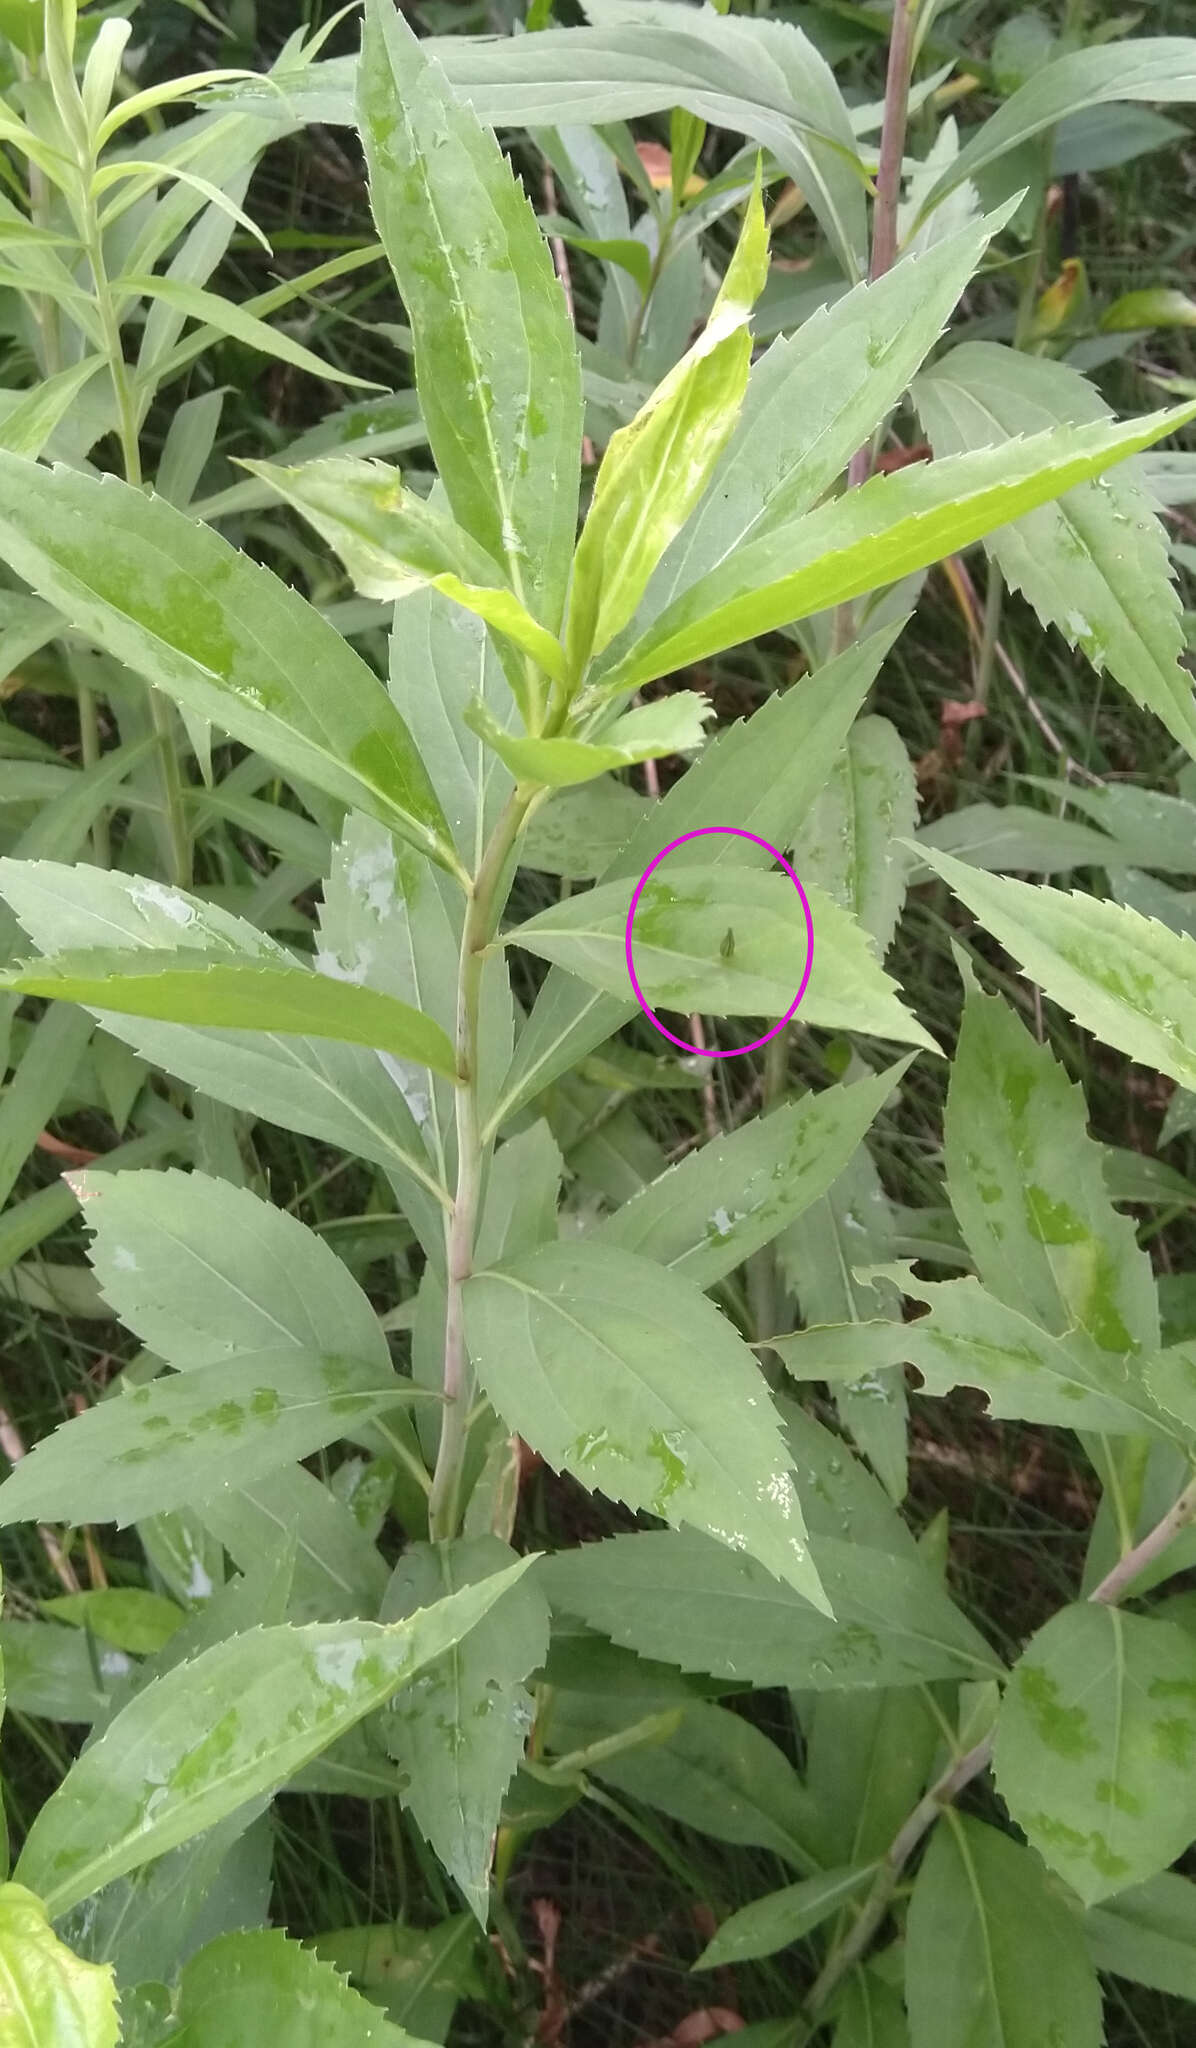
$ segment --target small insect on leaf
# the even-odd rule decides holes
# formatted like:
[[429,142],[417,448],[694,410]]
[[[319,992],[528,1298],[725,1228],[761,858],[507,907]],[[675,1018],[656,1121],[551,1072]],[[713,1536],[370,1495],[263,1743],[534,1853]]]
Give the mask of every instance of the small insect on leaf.
[[728,960],[733,956],[735,949],[735,935],[733,929],[729,925],[720,943],[720,957],[724,960]]

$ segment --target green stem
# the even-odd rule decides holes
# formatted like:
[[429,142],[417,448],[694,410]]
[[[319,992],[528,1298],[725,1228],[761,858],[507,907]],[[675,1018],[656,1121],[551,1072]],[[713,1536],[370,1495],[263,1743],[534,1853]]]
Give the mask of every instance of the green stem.
[[456,1127],[458,1154],[457,1187],[446,1229],[447,1282],[443,1377],[445,1403],[438,1453],[429,1501],[429,1529],[433,1542],[454,1536],[459,1522],[461,1473],[467,1439],[471,1389],[463,1320],[463,1287],[472,1270],[484,1154],[478,1101],[479,1010],[484,958],[502,910],[510,858],[526,816],[538,792],[521,786],[511,795],[486,848],[467,902],[458,973]]
[[[78,677],[76,683],[81,755],[84,768],[90,768],[98,762],[100,755],[98,718],[94,692]],[[91,828],[93,858],[97,866],[107,868],[110,864],[110,841],[107,816],[102,811]]]
[[[118,432],[126,481],[139,489],[143,480],[139,440],[138,404],[124,355],[120,326],[104,258],[103,243],[88,167],[84,172],[86,195],[84,207],[84,244],[92,272],[94,297],[101,324],[117,410]],[[191,848],[179,761],[168,704],[151,685],[147,685],[150,719],[158,741],[159,769],[170,851],[171,880],[178,887],[187,887],[191,877]]]
[[[876,283],[892,266],[897,256],[897,222],[913,60],[913,31],[920,0],[896,0],[891,24],[868,280]],[[848,600],[836,608],[832,624],[831,654],[843,652],[855,638],[854,605]],[[853,456],[847,475],[848,490],[866,481],[871,467],[871,447],[866,445]]]

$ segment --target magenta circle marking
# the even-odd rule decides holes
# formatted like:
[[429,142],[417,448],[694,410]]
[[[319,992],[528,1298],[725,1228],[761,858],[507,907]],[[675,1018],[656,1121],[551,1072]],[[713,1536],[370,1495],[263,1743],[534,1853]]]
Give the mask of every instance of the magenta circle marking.
[[[796,872],[780,851],[761,838],[741,827],[715,825],[697,828],[667,844],[643,872],[631,898],[625,929],[625,960],[632,988],[639,1006],[655,1027],[666,1039],[686,1052],[707,1058],[729,1058],[750,1052],[765,1045],[782,1030],[796,1012],[807,991],[811,974],[813,954],[813,921],[808,899]],[[669,853],[690,840],[713,832],[742,837],[761,847],[778,862],[792,882],[802,906],[807,935],[807,958],[804,973],[796,995],[788,1010],[772,1028],[750,1044],[729,1050],[698,1047],[678,1037],[665,1027],[646,1001],[635,973],[632,942],[633,924],[643,889],[653,872]]]

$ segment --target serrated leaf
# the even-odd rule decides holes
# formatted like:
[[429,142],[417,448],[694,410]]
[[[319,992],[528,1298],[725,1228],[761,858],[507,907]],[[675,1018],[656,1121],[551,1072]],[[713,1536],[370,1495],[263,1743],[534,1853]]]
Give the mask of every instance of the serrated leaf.
[[854,918],[871,938],[878,958],[883,959],[895,932],[904,897],[908,856],[896,841],[910,837],[917,824],[918,802],[913,767],[903,740],[888,719],[868,715],[857,720],[827,782],[798,827],[794,843],[794,863],[806,884],[814,884]]
[[801,1939],[855,1897],[874,1875],[874,1864],[832,1869],[756,1900],[727,1917],[693,1966],[700,1969],[720,1967],[771,1955]]
[[573,880],[593,880],[606,869],[641,822],[650,801],[612,776],[560,791],[532,812],[520,845],[520,865]]
[[71,1183],[92,1236],[88,1256],[108,1302],[148,1349],[177,1370],[208,1366],[220,1359],[289,1345],[324,1352],[340,1351],[382,1369],[390,1362],[386,1341],[368,1299],[326,1241],[286,1211],[241,1188],[198,1171],[99,1171],[76,1174]]
[[1054,1338],[1028,1317],[994,1297],[970,1277],[941,1283],[905,1279],[904,1292],[931,1305],[929,1313],[907,1324],[876,1321],[814,1328],[769,1340],[796,1379],[855,1380],[866,1372],[909,1361],[919,1369],[927,1392],[941,1397],[960,1385],[983,1388],[992,1416],[1116,1434],[1152,1433],[1186,1442],[1186,1432],[1150,1399],[1138,1358],[1101,1349],[1080,1329]]
[[1196,1749],[1196,1643],[1188,1632],[1167,1621],[1088,1602],[1065,1608],[1036,1633],[1014,1668],[998,1720],[994,1761],[998,1789],[1013,1818],[1046,1860],[1089,1905],[1156,1874],[1176,1859],[1196,1834],[1196,1800],[1191,1765]]
[[835,1180],[900,1078],[904,1065],[848,1088],[838,1087],[807,1095],[692,1152],[599,1223],[593,1240],[642,1254],[685,1275],[704,1288],[710,1287],[776,1236]]
[[960,549],[1172,433],[1196,414],[1196,405],[1148,415],[1124,427],[1103,424],[1054,429],[977,453],[906,467],[892,475],[883,475],[746,545],[683,592],[600,680],[605,690],[624,692],[754,637],[889,584]]
[[[541,1580],[554,1604],[583,1619],[626,1648],[724,1679],[822,1693],[910,1684],[942,1677],[987,1674],[1000,1667],[918,1557],[850,1538],[849,1518],[832,1532],[811,1530],[810,1548],[836,1618],[827,1618],[748,1556],[735,1555],[693,1531],[643,1531],[581,1546],[545,1560]],[[802,1472],[807,1488],[820,1482],[817,1470]]]
[[68,1421],[34,1447],[0,1487],[0,1526],[27,1519],[129,1522],[201,1499],[218,1484],[234,1489],[336,1441],[394,1404],[432,1397],[408,1381],[350,1359],[291,1347],[237,1358],[150,1383],[103,1401]]
[[209,1943],[186,1963],[180,1977],[177,2004],[180,2048],[259,2048],[285,2013],[288,2048],[430,2048],[390,2020],[308,1947],[288,1938],[280,1929],[228,1933]]
[[768,274],[768,239],[758,168],[740,237],[705,329],[628,426],[619,429],[607,444],[573,565],[566,646],[571,677],[578,681],[590,659],[601,652],[631,619],[656,565],[701,498],[735,424],[747,384],[752,348],[747,322]]
[[[523,1682],[547,1655],[549,1619],[547,1605],[534,1581],[526,1580],[513,1587],[463,1642],[425,1669],[413,1686],[395,1700],[384,1722],[387,1750],[408,1775],[403,1800],[483,1927],[488,1920],[491,1860],[504,1794],[521,1757],[535,1711]],[[483,1536],[445,1544],[409,1546],[393,1575],[379,1618],[388,1621],[402,1618],[461,1586],[476,1584],[511,1564],[512,1551],[495,1537]]]
[[[648,1003],[671,1010],[777,1018],[790,1008],[805,976],[811,949],[804,909],[788,876],[731,865],[707,869],[680,864],[655,873],[644,886],[636,910],[632,938],[635,973]],[[807,1024],[849,1028],[938,1048],[903,1005],[855,921],[815,889],[807,891],[814,935],[813,963],[800,1014]],[[631,889],[623,881],[602,883],[539,914],[506,934],[504,939],[551,960],[610,995],[621,996],[629,984],[624,944]]]
[[[96,479],[61,467],[51,470],[0,451],[0,555],[72,623],[179,703],[343,802],[363,808],[450,870],[459,872],[442,812],[405,726],[367,665],[301,596],[194,519],[112,477]],[[106,536],[103,550],[93,544],[98,531]]]
[[826,1603],[804,1539],[804,1523],[765,1383],[741,1340],[697,1290],[643,1258],[595,1244],[577,1248],[554,1244],[468,1280],[464,1289],[467,1344],[478,1377],[502,1418],[556,1468],[570,1471],[583,1485],[669,1520],[704,1529],[732,1547],[747,1550],[819,1608]]
[[0,1884],[0,2038],[11,2048],[91,2048],[114,2048],[120,2035],[115,1979],[111,1968],[82,1961],[53,1933],[43,1902],[21,1884]]
[[912,2040],[923,2048],[987,2048],[988,2043],[1050,2043],[1052,2048],[1102,2048],[1101,1991],[1087,1955],[1078,1918],[1050,1887],[1037,1857],[996,1829],[947,1808],[917,1874],[910,1903],[905,1948],[905,1990]]
[[417,387],[437,468],[458,520],[506,570],[512,590],[550,633],[559,627],[574,536],[582,424],[580,371],[571,324],[547,245],[495,142],[454,94],[403,18],[377,0],[367,10],[358,83],[359,122],[370,176],[371,204],[415,337]]
[[1028,976],[1097,1037],[1146,1066],[1156,1068],[1189,1090],[1196,1089],[1196,941],[1114,903],[984,874],[924,845],[921,855],[1002,944]]
[[394,2020],[431,2037],[444,2040],[461,1997],[483,1995],[474,1956],[479,1932],[471,1914],[454,1915],[427,1929],[417,1929],[400,1922],[353,1926],[316,1935],[313,1945],[316,1953],[351,1975],[367,1992],[379,1997]]
[[1099,1347],[1121,1354],[1156,1348],[1159,1342],[1158,1310],[1149,1256],[1138,1247],[1133,1222],[1116,1214],[1102,1179],[1100,1151],[1087,1132],[1084,1098],[1047,1046],[1038,1043],[1004,1000],[981,994],[969,980],[943,1124],[948,1192],[981,1280],[988,1290],[1059,1337],[1078,1325]]
[[53,955],[0,971],[0,987],[87,1005],[99,1010],[203,1027],[301,1033],[365,1045],[451,1076],[456,1068],[451,1043],[437,1024],[408,1005],[375,990],[301,967],[237,958],[231,953],[182,948],[176,951],[111,949]]
[[[79,1757],[33,1821],[18,1866],[19,1880],[38,1890],[55,1916],[118,1876],[212,1826],[247,1800],[278,1785],[469,1631],[527,1568],[527,1560],[392,1626],[363,1622],[259,1629],[222,1642],[144,1689],[119,1713],[101,1738]],[[277,1712],[279,1700],[288,1702],[285,1721]]]
[[[985,544],[1008,584],[1027,598],[1044,624],[1051,623],[1100,670],[1107,667],[1138,704],[1151,709],[1190,752],[1196,750],[1196,722],[1191,677],[1181,662],[1183,643],[1180,600],[1174,588],[1164,532],[1138,482],[1125,470],[1100,482],[1084,484],[990,535]],[[1096,389],[1068,365],[1022,354],[990,342],[964,343],[915,381],[914,399],[937,457],[954,455],[1061,424],[1093,423],[1110,417]]]

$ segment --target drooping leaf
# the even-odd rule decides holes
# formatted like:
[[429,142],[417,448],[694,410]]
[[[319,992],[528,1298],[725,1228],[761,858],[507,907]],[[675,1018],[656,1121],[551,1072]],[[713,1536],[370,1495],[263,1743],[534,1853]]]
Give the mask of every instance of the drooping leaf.
[[948,1809],[937,1826],[915,1880],[909,1909],[905,1950],[905,1989],[912,2039],[921,2048],[966,2048],[1001,2042],[1051,2043],[1051,2048],[1099,2048],[1103,2040],[1100,1991],[1077,1917],[1049,1886],[1037,1856],[994,1828]]
[[1190,1761],[1196,1752],[1196,1640],[1173,1623],[1088,1602],[1063,1608],[1034,1636],[1014,1668],[997,1725],[995,1767],[998,1789],[1015,1821],[1046,1860],[1089,1905],[1153,1876],[1174,1861],[1196,1834],[1196,1798]]
[[[244,465],[305,516],[336,552],[360,593],[381,600],[405,599],[413,590],[429,585],[489,623],[553,677],[563,676],[564,656],[558,641],[530,615],[513,591],[502,585],[502,571],[488,552],[449,517],[402,486],[398,472],[377,461],[341,456],[285,466],[255,461]],[[533,699],[521,684],[518,663],[510,671],[526,715]]]
[[75,626],[178,702],[337,798],[370,812],[440,863],[457,872],[444,818],[406,727],[365,663],[301,597],[210,529],[111,476],[99,480],[62,467],[51,470],[0,451],[0,555]]
[[[385,1067],[374,1049],[284,1033],[238,1032],[138,1020],[103,1011],[104,1029],[216,1100],[330,1142],[390,1169],[400,1183],[404,1208],[430,1256],[443,1251],[442,1217],[450,1198],[438,1182],[423,1133],[428,1111],[428,1086],[422,1072],[415,1087],[399,1060]],[[181,947],[234,949],[239,955],[292,966],[292,956],[254,927],[215,906],[147,878],[48,861],[6,861],[0,865],[0,891],[32,941],[44,951],[111,946],[115,936],[124,948],[146,948],[146,958]]]
[[[637,905],[631,941],[635,972],[647,1001],[656,1008],[767,1017],[770,1023],[789,1009],[803,982],[811,952],[805,911],[789,876],[729,864],[719,868],[662,867],[646,882]],[[801,1010],[803,1022],[852,1028],[935,1048],[934,1043],[896,997],[895,989],[852,917],[814,889],[807,890],[814,937],[812,970]],[[556,962],[609,995],[621,995],[629,985],[624,939],[632,891],[624,881],[607,882],[545,910],[507,934],[505,939]]]
[[705,1530],[733,1548],[745,1549],[819,1608],[826,1606],[816,1571],[810,1563],[802,1515],[765,1383],[741,1340],[695,1288],[647,1260],[606,1246],[558,1244],[474,1276],[464,1289],[467,1343],[478,1378],[503,1419],[555,1467],[634,1507]]
[[1146,37],[1068,52],[1039,69],[974,135],[924,201],[926,210],[938,204],[955,186],[1060,120],[1087,108],[1127,101],[1190,102],[1196,100],[1196,38]]
[[8,2048],[114,2048],[120,2036],[115,1979],[111,1968],[82,1961],[54,1933],[41,1899],[20,1883],[0,1885],[0,2037]]
[[0,1526],[28,1519],[130,1522],[205,1497],[217,1483],[234,1489],[337,1440],[394,1404],[430,1396],[384,1369],[293,1347],[245,1355],[156,1381],[98,1403],[40,1441],[0,1487]]
[[[491,1860],[504,1794],[522,1754],[535,1709],[523,1682],[544,1660],[548,1643],[548,1606],[533,1580],[521,1580],[467,1637],[424,1671],[410,1691],[396,1696],[385,1722],[387,1750],[408,1775],[403,1800],[484,1927],[488,1917]],[[397,1566],[381,1610],[383,1621],[399,1620],[462,1586],[474,1584],[511,1565],[512,1551],[494,1537],[482,1536],[446,1544],[410,1546]]]
[[190,946],[176,950],[114,949],[52,955],[0,971],[0,988],[86,1004],[98,1010],[202,1027],[304,1033],[368,1046],[450,1076],[455,1066],[452,1046],[440,1027],[407,1004],[368,988],[295,965],[280,965],[271,960],[238,958],[231,948],[206,952]]
[[123,273],[120,280],[121,290],[134,296],[162,301],[185,317],[204,323],[250,347],[320,379],[368,389],[380,387],[319,358],[284,332],[258,319],[242,305],[176,277]]
[[1124,427],[1101,424],[1054,429],[977,453],[907,467],[878,477],[798,520],[781,525],[737,551],[679,595],[601,679],[611,693],[632,690],[654,678],[702,660],[726,648],[894,582],[967,545],[1174,432],[1196,413],[1196,405],[1146,416]]
[[[108,1881],[202,1832],[249,1799],[278,1785],[469,1631],[527,1568],[528,1559],[393,1626],[362,1622],[261,1629],[218,1644],[141,1691],[72,1767],[33,1821],[18,1866],[19,1880],[39,1892],[55,1916]],[[276,1711],[281,1699],[288,1705],[285,1720]]]
[[358,84],[359,121],[369,170],[372,207],[414,333],[417,383],[433,455],[457,519],[506,569],[511,588],[543,626],[554,633],[560,622],[574,535],[582,421],[580,374],[572,328],[546,243],[494,140],[459,101],[402,16],[380,0],[373,0],[367,11]]
[[[1179,596],[1174,588],[1164,532],[1138,482],[1124,470],[1105,479],[1081,485],[991,534],[985,544],[1008,584],[1027,598],[1044,624],[1052,623],[1100,669],[1107,668],[1138,703],[1154,711],[1189,752],[1196,750],[1196,720],[1190,675],[1181,663],[1183,637]],[[951,456],[1064,424],[1094,423],[1110,416],[1096,389],[1066,365],[985,342],[963,344],[915,381],[914,398],[937,457]]]
[[984,874],[945,854],[922,847],[923,859],[945,880],[1033,980],[1096,1036],[1144,1065],[1158,1069],[1188,1089],[1196,1088],[1196,942],[1124,907],[1089,897]]

